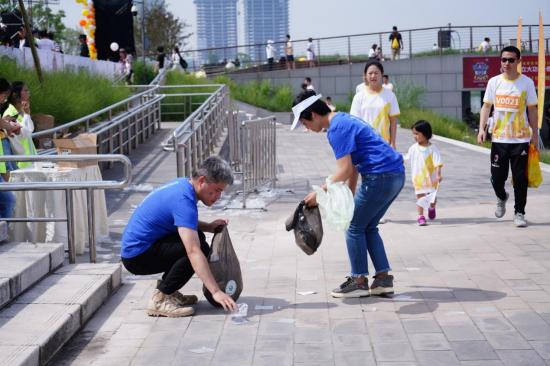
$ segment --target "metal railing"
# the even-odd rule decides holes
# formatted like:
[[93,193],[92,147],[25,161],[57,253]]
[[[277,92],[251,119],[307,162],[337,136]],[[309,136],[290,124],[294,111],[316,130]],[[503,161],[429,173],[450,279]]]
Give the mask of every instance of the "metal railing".
[[236,173],[242,175],[243,197],[242,204],[242,208],[246,208],[246,199],[249,192],[262,186],[268,184],[274,185],[276,180],[276,120],[274,116],[239,122],[238,117],[238,113],[234,112],[230,120],[228,128],[231,164]]
[[140,107],[140,105],[156,96],[158,86],[151,86],[146,90],[88,115],[75,120],[53,128],[33,133],[32,137],[35,138],[50,136],[58,136],[68,132],[72,127],[78,127],[83,132],[88,132],[92,126],[93,121],[98,118],[106,117],[108,119],[99,124],[107,124],[113,121],[116,113],[124,112],[129,113]]
[[[128,98],[76,120],[51,129],[40,131],[33,134],[33,138],[49,137],[54,138],[60,137],[74,128],[78,128],[80,132],[96,133],[97,137],[97,150],[99,154],[128,154],[140,144],[144,142],[160,128],[161,119],[160,106],[163,96],[158,94],[159,86],[147,86],[145,89]],[[40,152],[41,156],[55,154],[55,149],[51,148]],[[105,118],[102,122],[92,124],[99,118]]]
[[[212,153],[218,139],[226,125],[229,117],[230,103],[229,91],[227,86],[214,84],[215,85],[207,85],[216,87],[216,91],[212,93],[208,93],[208,98],[181,123],[162,143],[164,151],[171,151],[176,153],[177,171],[177,177],[188,176],[192,174],[193,169],[197,168],[200,163]],[[194,93],[182,93],[181,97]]]
[[131,162],[125,155],[90,155],[33,155],[29,156],[23,155],[0,155],[0,162],[12,161],[15,162],[49,162],[72,161],[88,161],[93,160],[98,161],[121,162],[124,166],[124,180],[120,181],[89,181],[67,182],[44,182],[4,183],[0,184],[0,191],[65,191],[65,195],[66,199],[65,203],[67,215],[63,218],[42,217],[30,218],[0,218],[0,221],[15,222],[67,222],[68,249],[69,263],[76,263],[76,258],[73,216],[73,197],[72,192],[75,190],[85,190],[87,195],[86,208],[88,226],[89,258],[92,263],[96,263],[96,240],[95,225],[94,202],[93,190],[120,189],[128,186],[131,181]]
[[[493,51],[498,51],[503,47],[511,44],[516,46],[517,32],[517,25],[459,26],[453,26],[449,24],[444,26],[398,30],[402,37],[402,48],[400,58],[408,58],[424,55],[466,52],[475,52],[478,47],[485,37],[490,37]],[[266,50],[266,43],[240,45],[228,47],[220,47],[185,51],[185,56],[189,62],[191,69],[196,70],[203,68],[207,73],[212,74],[227,72],[237,72],[241,69],[248,69],[252,67],[260,67],[264,71],[286,68],[284,60],[286,39],[275,39],[274,46],[276,50],[275,63],[271,66],[267,65]],[[389,37],[392,30],[388,31],[318,38],[313,37],[313,48],[315,55],[314,66],[319,66],[358,62],[362,62],[368,59],[368,54],[373,45],[380,46],[384,59],[392,59]],[[522,47],[524,52],[529,53],[538,52],[538,25],[532,24],[522,26]],[[310,66],[307,60],[307,39],[292,40],[296,67],[306,67]],[[229,70],[225,68],[224,59],[233,60],[239,58],[240,67]],[[543,29],[546,35],[550,35],[550,25],[546,24]],[[546,49],[549,49],[550,37],[545,38]]]

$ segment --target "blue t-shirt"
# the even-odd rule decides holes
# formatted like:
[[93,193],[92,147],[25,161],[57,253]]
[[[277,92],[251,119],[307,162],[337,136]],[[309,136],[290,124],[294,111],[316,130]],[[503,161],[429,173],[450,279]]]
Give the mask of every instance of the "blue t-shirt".
[[332,119],[328,129],[327,136],[336,158],[339,159],[349,154],[351,155],[352,163],[360,174],[386,173],[397,172],[404,172],[404,167],[402,155],[395,151],[369,124],[358,118],[345,113],[337,113]]
[[151,192],[137,208],[132,215],[126,227],[122,238],[121,253],[121,258],[132,258],[144,252],[152,246],[157,240],[170,234],[177,233],[177,228],[182,227],[197,230],[198,226],[198,219],[197,198],[193,187],[187,178],[178,178]]

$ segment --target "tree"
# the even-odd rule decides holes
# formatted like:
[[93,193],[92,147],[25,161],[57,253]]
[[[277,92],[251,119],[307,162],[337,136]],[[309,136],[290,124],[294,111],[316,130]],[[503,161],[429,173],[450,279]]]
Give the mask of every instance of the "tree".
[[[188,44],[188,39],[193,35],[185,30],[191,26],[176,16],[171,12],[167,10],[166,0],[153,0],[146,6],[144,20],[145,26],[143,30],[147,38],[146,43],[146,54],[153,54],[158,46],[164,46],[167,51],[174,46],[178,46],[182,51]],[[136,42],[136,48],[138,51],[143,49],[141,38],[141,14],[138,14],[138,18],[134,25],[134,31]],[[141,7],[138,7],[138,11],[141,11]]]
[[66,16],[64,10],[60,10],[56,13],[53,12],[51,8],[42,3],[38,3],[33,5],[31,9],[28,9],[32,22],[33,28],[41,30],[44,30],[55,33],[58,39],[61,37],[66,27],[63,23],[63,19]]
[[58,39],[60,40],[61,48],[65,54],[78,55],[80,54],[80,45],[79,36],[82,32],[81,30],[73,28],[65,28],[62,34],[59,35]]

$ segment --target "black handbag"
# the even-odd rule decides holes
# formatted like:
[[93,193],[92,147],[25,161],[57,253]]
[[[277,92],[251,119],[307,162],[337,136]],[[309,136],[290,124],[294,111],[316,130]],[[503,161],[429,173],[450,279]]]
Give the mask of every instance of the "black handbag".
[[185,70],[186,68],[187,70],[188,65],[187,61],[180,56],[179,62],[181,67]]
[[320,212],[318,207],[307,208],[304,201],[301,201],[292,215],[286,220],[285,225],[287,231],[294,230],[295,240],[297,246],[301,248],[307,255],[311,255],[316,252],[322,241],[323,234],[323,230]]

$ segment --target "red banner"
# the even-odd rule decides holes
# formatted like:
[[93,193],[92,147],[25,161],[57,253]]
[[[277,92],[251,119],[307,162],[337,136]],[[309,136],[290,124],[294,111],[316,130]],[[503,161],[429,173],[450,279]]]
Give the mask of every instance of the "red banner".
[[[490,78],[501,73],[500,70],[500,56],[489,56],[485,57],[463,57],[463,87],[467,89],[485,89],[487,83]],[[522,63],[522,73],[534,80],[536,86],[537,85],[538,77],[538,56],[532,55],[521,57]],[[550,55],[546,55],[546,87],[550,87]]]

